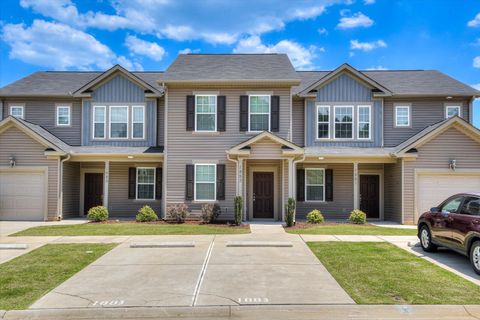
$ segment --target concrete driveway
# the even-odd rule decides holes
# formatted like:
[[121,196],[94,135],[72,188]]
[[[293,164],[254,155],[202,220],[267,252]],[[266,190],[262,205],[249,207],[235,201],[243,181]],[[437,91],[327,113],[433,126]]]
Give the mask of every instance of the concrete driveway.
[[85,219],[66,219],[68,220],[56,221],[47,221],[49,222],[41,221],[0,221],[0,237],[4,237],[18,232],[26,229],[39,226],[57,225],[76,224],[85,223],[88,221]]

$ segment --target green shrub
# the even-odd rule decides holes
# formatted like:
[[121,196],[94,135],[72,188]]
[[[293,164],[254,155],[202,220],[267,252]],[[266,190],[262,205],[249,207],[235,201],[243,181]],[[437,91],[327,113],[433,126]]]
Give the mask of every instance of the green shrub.
[[107,208],[103,206],[97,206],[89,209],[87,216],[87,218],[91,221],[98,222],[107,221],[109,216],[109,214]]
[[219,205],[217,204],[205,204],[202,206],[201,213],[201,219],[203,223],[211,223],[215,222],[215,221],[221,213],[221,209]]
[[286,223],[287,227],[292,227],[294,223],[295,217],[296,202],[295,199],[290,197],[286,205]]
[[242,214],[243,200],[241,196],[236,196],[234,199],[234,221],[237,226],[241,224],[242,222]]
[[321,211],[314,209],[316,210],[313,210],[307,214],[307,222],[313,224],[324,223],[325,220],[321,212]]
[[186,221],[185,220],[188,214],[188,207],[186,204],[182,203],[176,203],[178,204],[173,204],[168,207],[167,210],[167,218],[174,220],[178,223],[182,223]]
[[136,216],[136,221],[139,222],[149,222],[158,220],[158,217],[154,210],[150,207],[150,206],[146,205],[139,210]]
[[366,222],[366,214],[362,211],[357,209],[355,210],[354,210],[350,213],[349,220],[351,223],[358,224],[365,224]]

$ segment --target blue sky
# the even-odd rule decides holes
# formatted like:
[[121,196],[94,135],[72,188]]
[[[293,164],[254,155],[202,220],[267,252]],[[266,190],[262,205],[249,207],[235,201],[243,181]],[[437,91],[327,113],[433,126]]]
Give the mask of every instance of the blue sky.
[[[242,52],[287,52],[297,69],[333,69],[345,61],[360,69],[437,69],[480,89],[480,1],[464,0],[299,0],[293,1],[263,0],[184,0],[3,0],[0,12],[0,87],[38,70],[104,70],[118,62],[130,70],[165,70],[179,52],[219,53]],[[475,102],[475,124],[480,127],[480,101]]]

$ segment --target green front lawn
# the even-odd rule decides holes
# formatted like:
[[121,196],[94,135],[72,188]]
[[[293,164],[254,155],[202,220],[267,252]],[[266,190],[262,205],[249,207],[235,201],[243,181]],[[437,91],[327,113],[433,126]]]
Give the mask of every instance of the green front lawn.
[[355,301],[360,304],[480,304],[480,287],[446,270],[389,243],[317,242],[308,242],[309,247],[338,282]]
[[248,226],[238,227],[222,225],[177,224],[149,224],[129,222],[121,222],[119,223],[91,223],[72,225],[44,226],[30,228],[11,235],[14,236],[94,236],[127,235],[191,235],[214,234],[242,234],[251,232]]
[[0,265],[0,310],[23,309],[27,308],[34,302],[54,288],[88,265],[113,248],[116,244],[49,244]]
[[287,233],[300,234],[307,234],[330,235],[381,235],[388,236],[392,235],[399,236],[415,236],[417,233],[416,229],[393,228],[370,225],[359,225],[343,223],[329,223],[325,224],[320,224],[309,227],[300,227],[286,228]]

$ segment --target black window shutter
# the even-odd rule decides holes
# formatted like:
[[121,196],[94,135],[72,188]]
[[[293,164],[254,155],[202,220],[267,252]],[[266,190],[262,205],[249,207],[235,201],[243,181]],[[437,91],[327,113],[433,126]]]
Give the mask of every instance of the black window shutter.
[[325,201],[333,201],[333,170],[331,169],[326,169],[325,172]]
[[225,164],[219,164],[215,167],[217,167],[216,186],[217,190],[216,191],[216,199],[219,200],[225,200]]
[[158,167],[157,169],[156,167],[156,177],[155,194],[155,198],[158,200],[162,198],[162,182],[163,178],[162,174],[163,172],[162,168]]
[[226,97],[224,96],[217,96],[217,131],[225,131],[226,129]]
[[194,166],[193,164],[189,164],[187,165],[186,166],[186,186],[185,199],[188,200],[193,200],[194,198]]
[[246,95],[241,95],[240,98],[240,131],[248,131],[248,96]]
[[271,123],[270,128],[272,132],[278,132],[279,130],[280,107],[280,97],[278,96],[271,96]]
[[296,182],[297,180],[297,201],[305,201],[305,170],[303,169],[297,169]]
[[187,95],[186,106],[186,130],[189,131],[193,131],[195,128],[195,96],[191,95]]
[[134,167],[130,167],[129,170],[128,192],[128,199],[135,199],[136,197],[136,168]]

